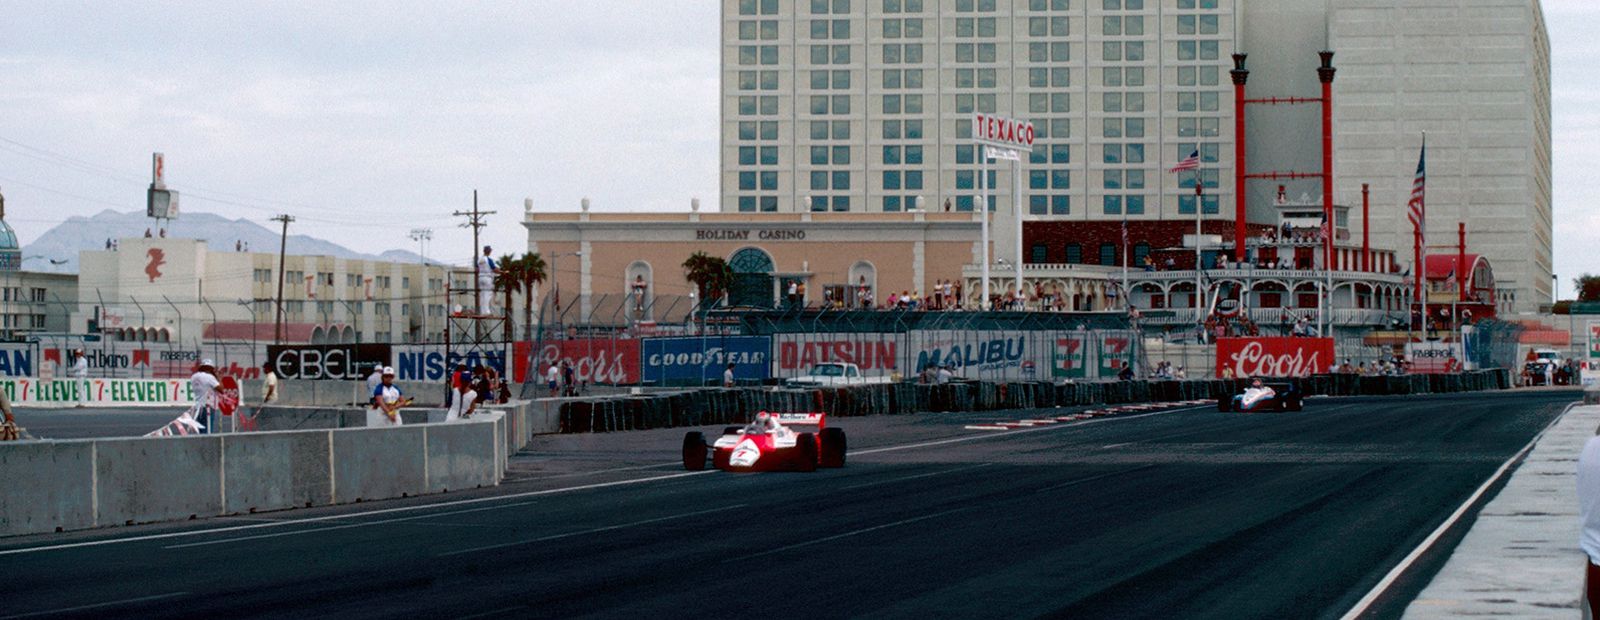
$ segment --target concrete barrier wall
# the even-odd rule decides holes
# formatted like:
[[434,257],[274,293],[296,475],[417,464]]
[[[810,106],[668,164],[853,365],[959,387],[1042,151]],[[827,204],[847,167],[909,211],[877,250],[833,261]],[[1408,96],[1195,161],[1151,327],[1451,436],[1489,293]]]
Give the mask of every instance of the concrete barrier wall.
[[180,437],[17,442],[0,443],[0,536],[244,513],[382,499],[499,484],[507,463],[509,426],[502,412],[486,411],[463,422],[409,424],[444,415],[437,411],[406,411],[408,425],[395,428],[336,428]]

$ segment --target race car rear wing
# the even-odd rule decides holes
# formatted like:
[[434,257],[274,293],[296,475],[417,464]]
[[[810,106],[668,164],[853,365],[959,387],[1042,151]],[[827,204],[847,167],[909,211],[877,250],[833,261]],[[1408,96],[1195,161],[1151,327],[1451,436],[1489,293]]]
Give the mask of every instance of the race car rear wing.
[[769,413],[774,416],[780,424],[787,426],[805,425],[816,426],[818,429],[825,428],[826,413]]

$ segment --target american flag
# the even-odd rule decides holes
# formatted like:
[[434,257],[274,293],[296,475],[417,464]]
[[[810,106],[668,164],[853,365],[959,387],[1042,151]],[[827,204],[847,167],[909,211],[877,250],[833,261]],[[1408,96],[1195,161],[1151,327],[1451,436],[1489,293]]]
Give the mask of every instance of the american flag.
[[1423,243],[1426,244],[1425,235],[1425,156],[1426,146],[1424,137],[1422,148],[1419,154],[1419,160],[1411,196],[1408,202],[1409,210],[1409,219],[1417,231],[1423,238]]
[[1187,170],[1197,170],[1200,165],[1200,155],[1197,147],[1192,153],[1168,171],[1174,173]]
[[1326,213],[1324,213],[1320,225],[1320,233],[1323,239],[1330,239],[1332,233],[1328,218]]

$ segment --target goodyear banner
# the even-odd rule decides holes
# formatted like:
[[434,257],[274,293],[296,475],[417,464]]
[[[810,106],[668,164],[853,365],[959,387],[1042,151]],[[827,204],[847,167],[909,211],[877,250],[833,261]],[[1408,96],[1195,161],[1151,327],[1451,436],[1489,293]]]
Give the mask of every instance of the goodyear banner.
[[758,381],[768,378],[771,339],[764,336],[709,336],[705,338],[686,337],[646,338],[640,342],[640,363],[641,377],[644,382],[666,385],[701,384],[706,381],[720,381],[728,364],[733,364],[735,380]]
[[112,407],[135,406],[190,406],[194,399],[188,380],[170,379],[53,379],[13,378],[0,380],[0,385],[14,405],[45,407],[103,406]]
[[1059,379],[1080,379],[1087,378],[1088,342],[1088,334],[1080,333],[1057,335],[1054,339],[1054,349],[1052,357],[1052,366],[1051,377]]

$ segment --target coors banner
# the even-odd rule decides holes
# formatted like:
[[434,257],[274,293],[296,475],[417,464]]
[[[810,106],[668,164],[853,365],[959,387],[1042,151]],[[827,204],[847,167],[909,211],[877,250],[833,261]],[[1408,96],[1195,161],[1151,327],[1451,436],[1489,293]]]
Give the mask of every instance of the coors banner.
[[1217,376],[1222,378],[1225,369],[1231,369],[1234,377],[1303,377],[1319,373],[1326,373],[1335,360],[1334,343],[1332,338],[1260,337],[1256,338],[1219,338],[1217,342]]

